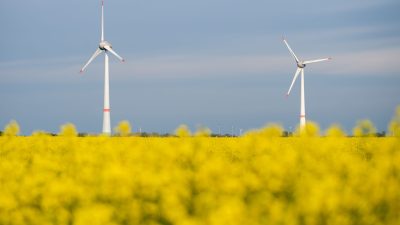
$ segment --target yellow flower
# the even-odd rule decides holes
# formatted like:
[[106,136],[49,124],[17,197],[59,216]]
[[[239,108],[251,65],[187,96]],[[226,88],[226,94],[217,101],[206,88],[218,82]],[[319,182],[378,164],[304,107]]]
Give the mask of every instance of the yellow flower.
[[115,131],[117,135],[124,137],[129,136],[131,133],[131,126],[129,122],[130,121],[125,120],[120,122],[119,123],[114,129],[114,131]]
[[188,125],[183,125],[185,124],[181,125],[175,130],[175,135],[179,137],[190,137],[191,135],[191,133],[188,127],[186,126]]
[[60,128],[59,136],[70,137],[75,137],[77,136],[77,132],[74,124],[70,123],[69,123],[62,125]]
[[20,132],[20,128],[18,123],[14,120],[13,120],[9,122],[10,123],[6,125],[4,129],[4,134],[2,135],[7,136],[17,136]]
[[[400,184],[400,139],[389,137],[345,137],[339,126],[332,126],[327,133],[329,138],[319,136],[318,124],[310,123],[301,137],[281,137],[282,127],[275,125],[270,125],[239,138],[204,138],[108,137],[99,136],[95,137],[69,138],[76,135],[76,128],[71,124],[61,127],[60,138],[36,133],[30,137],[0,137],[0,224],[20,225],[25,224],[75,224],[104,225],[131,224],[166,224],[189,225],[214,224],[250,224],[254,225],[271,224],[397,224],[399,220]],[[179,137],[190,137],[190,130],[182,126],[176,132]]]

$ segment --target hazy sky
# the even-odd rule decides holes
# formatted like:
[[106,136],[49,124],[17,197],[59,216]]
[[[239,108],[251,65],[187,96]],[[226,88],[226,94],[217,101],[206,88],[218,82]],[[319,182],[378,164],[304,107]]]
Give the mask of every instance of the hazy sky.
[[[294,129],[298,123],[300,106],[300,82],[296,83],[291,95],[286,100],[285,96],[297,66],[280,38],[285,35],[297,55],[304,60],[332,56],[332,61],[310,65],[305,69],[306,119],[318,122],[323,130],[333,123],[341,123],[349,132],[358,119],[371,119],[380,131],[385,130],[394,112],[395,107],[400,104],[400,2],[396,0],[338,0],[332,1],[310,0],[301,1],[289,0],[274,1],[256,0],[251,1],[239,0],[172,0],[168,1],[154,0],[105,0],[105,36],[117,52],[127,60],[123,64],[112,58],[110,62],[111,117],[112,127],[125,118],[131,122],[134,131],[172,132],[178,125],[185,123],[193,129],[202,124],[216,132],[230,133],[233,125],[235,131],[261,127],[270,122],[280,122],[287,130]],[[30,134],[33,130],[59,131],[59,126],[67,122],[73,122],[80,132],[101,132],[103,103],[104,57],[98,57],[82,76],[78,71],[97,48],[100,37],[100,0],[82,1],[75,0],[61,1],[48,0],[30,1],[0,0],[0,97],[0,130],[13,118],[18,121],[24,134]]]

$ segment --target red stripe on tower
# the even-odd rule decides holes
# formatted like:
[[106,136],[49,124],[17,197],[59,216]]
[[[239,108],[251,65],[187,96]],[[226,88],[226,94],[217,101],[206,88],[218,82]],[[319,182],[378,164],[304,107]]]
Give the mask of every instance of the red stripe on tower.
[[305,118],[305,115],[300,115],[301,118]]
[[110,112],[110,109],[105,109],[107,108],[103,109],[103,112]]

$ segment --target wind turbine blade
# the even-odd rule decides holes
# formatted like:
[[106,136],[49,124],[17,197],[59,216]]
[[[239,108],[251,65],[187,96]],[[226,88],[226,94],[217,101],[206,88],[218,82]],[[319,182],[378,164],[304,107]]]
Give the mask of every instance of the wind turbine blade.
[[297,64],[299,61],[299,60],[289,45],[285,38],[283,38],[283,40],[286,45],[288,49],[292,55],[296,62]]
[[304,61],[303,64],[309,64],[319,62],[330,60],[333,58],[322,58],[324,59],[310,60]]
[[122,57],[117,54],[111,47],[107,46],[103,47],[108,51],[110,52],[120,60],[123,62],[125,61]]
[[80,71],[82,73],[91,62],[99,55],[102,51],[98,48],[88,61],[82,68]]
[[301,68],[297,68],[297,69],[294,76],[291,84],[286,96],[290,96],[289,95],[294,84],[299,74],[302,69]]
[[101,41],[104,41],[104,1],[102,0],[102,7],[101,22]]

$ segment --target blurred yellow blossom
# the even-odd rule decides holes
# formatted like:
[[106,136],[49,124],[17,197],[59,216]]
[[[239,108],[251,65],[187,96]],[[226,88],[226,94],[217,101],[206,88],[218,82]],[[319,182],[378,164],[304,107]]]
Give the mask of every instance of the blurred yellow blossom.
[[175,131],[175,135],[179,137],[189,137],[191,136],[191,132],[188,127],[188,126],[183,124],[179,126]]
[[117,135],[124,137],[129,136],[131,133],[131,126],[129,122],[130,121],[124,120],[120,122],[119,123],[114,129],[114,131],[115,131]]
[[73,137],[77,136],[77,131],[74,124],[70,123],[65,123],[67,124],[62,125],[60,128],[59,136],[68,137]]
[[[226,224],[250,224],[254,225],[271,224],[326,224],[330,225],[375,224],[398,224],[400,207],[400,139],[388,137],[343,137],[341,129],[333,125],[327,132],[329,138],[319,137],[319,127],[310,122],[305,137],[281,137],[282,129],[279,125],[271,125],[242,137],[167,138],[151,137],[96,137],[68,138],[76,135],[76,128],[71,124],[63,126],[60,137],[37,134],[26,137],[0,138],[0,224],[18,225],[33,224],[115,225],[120,224],[175,224],[179,225]],[[188,127],[180,126],[175,133],[181,137],[189,137]]]
[[20,132],[20,128],[18,123],[14,120],[11,121],[5,126],[4,131],[4,135],[7,136],[17,136]]

